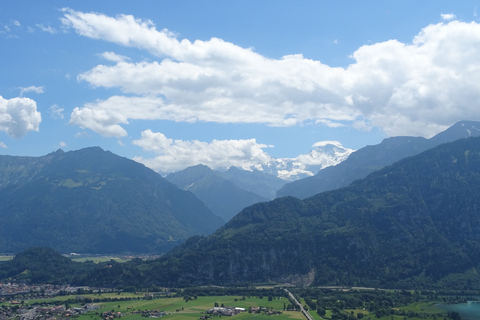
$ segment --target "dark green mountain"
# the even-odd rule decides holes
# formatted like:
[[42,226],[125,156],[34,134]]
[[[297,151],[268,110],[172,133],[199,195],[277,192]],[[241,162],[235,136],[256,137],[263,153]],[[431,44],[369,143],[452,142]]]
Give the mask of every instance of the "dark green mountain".
[[0,279],[6,279],[13,278],[16,282],[35,283],[64,284],[73,284],[78,280],[81,282],[85,280],[86,275],[97,267],[93,262],[84,264],[75,262],[61,255],[50,248],[42,247],[33,247],[27,249],[23,252],[15,256],[13,260],[6,262],[0,264]]
[[181,189],[190,191],[193,193],[209,207],[211,211],[221,217],[226,221],[230,220],[233,216],[239,212],[244,208],[258,202],[268,201],[269,199],[243,189],[228,180],[223,178],[221,173],[212,170],[204,165],[197,165],[175,173],[170,174],[165,178],[176,185]]
[[267,174],[257,170],[248,171],[232,166],[226,171],[220,173],[222,177],[232,182],[238,186],[246,190],[260,195],[271,200],[276,197],[276,191],[286,184],[286,181],[273,175]]
[[193,237],[157,261],[149,263],[151,274],[147,281],[168,285],[213,284],[232,284],[260,282],[284,282],[323,285],[363,285],[383,287],[472,287],[480,283],[477,272],[480,262],[480,138],[468,138],[445,144],[377,171],[345,188],[319,194],[303,201],[292,197],[281,198],[268,203],[260,203],[247,208],[233,218],[223,227],[208,237]]
[[209,234],[222,224],[221,219],[213,214],[205,205],[192,194],[181,190],[151,170],[140,164],[94,147],[66,153],[60,150],[45,156],[36,158],[0,156],[0,252],[16,252],[31,246],[48,246],[62,252],[107,253],[126,252],[164,252],[193,234]]
[[335,166],[329,167],[319,171],[315,176],[309,177],[286,184],[277,191],[277,197],[292,196],[303,199],[325,191],[328,191],[347,186],[355,180],[363,178],[375,171],[402,159],[406,157],[412,156],[434,147],[442,143],[451,142],[463,138],[480,135],[480,122],[474,121],[461,121],[444,131],[429,139],[418,137],[394,137],[383,140],[381,144],[362,148],[353,153],[344,161]]

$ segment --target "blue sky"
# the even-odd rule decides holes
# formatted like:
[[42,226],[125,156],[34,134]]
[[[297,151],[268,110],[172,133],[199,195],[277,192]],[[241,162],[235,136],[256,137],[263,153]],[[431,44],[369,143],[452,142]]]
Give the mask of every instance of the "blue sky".
[[479,1],[191,1],[3,1],[0,7],[0,123],[0,154],[40,156],[61,148],[66,151],[95,146],[144,163],[159,171],[168,172],[199,163],[218,168],[230,165],[250,167],[271,157],[278,158],[293,157],[309,152],[318,141],[337,141],[351,150],[378,143],[387,136],[408,135],[431,137],[459,120],[480,120],[480,19],[477,14]]

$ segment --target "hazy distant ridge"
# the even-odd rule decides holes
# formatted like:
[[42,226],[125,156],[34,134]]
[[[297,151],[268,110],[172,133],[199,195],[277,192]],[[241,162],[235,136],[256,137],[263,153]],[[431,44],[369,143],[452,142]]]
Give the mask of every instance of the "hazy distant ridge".
[[355,180],[363,178],[374,171],[382,168],[406,157],[412,156],[446,142],[451,142],[463,138],[480,135],[480,122],[474,121],[461,121],[444,131],[429,139],[418,137],[393,137],[385,139],[379,145],[367,146],[352,153],[345,161],[319,171],[315,176],[309,177],[286,184],[277,193],[277,197],[289,196],[293,196],[303,199],[325,191],[333,190],[338,188],[347,186]]

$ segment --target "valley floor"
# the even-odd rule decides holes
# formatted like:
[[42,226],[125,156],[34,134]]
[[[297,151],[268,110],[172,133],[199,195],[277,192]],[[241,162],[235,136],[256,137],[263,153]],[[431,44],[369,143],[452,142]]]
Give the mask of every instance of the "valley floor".
[[[181,290],[164,290],[160,292],[148,293],[150,292],[134,293],[123,292],[76,294],[44,298],[27,294],[0,297],[0,319],[37,320],[69,319],[74,318],[81,320],[111,320],[115,319],[130,320],[140,320],[146,317],[155,318],[191,320],[196,319],[207,319],[223,316],[206,313],[216,307],[218,311],[229,306],[246,310],[234,315],[235,319],[307,319],[299,310],[293,311],[292,300],[285,296],[264,295],[268,290],[259,291],[258,295],[190,295],[197,291]],[[314,320],[331,319],[381,319],[390,320],[443,319],[448,317],[452,319],[462,319],[456,314],[448,315],[445,309],[440,308],[438,304],[447,301],[453,301],[450,295],[442,296],[427,294],[403,292],[385,292],[371,291],[367,293],[358,291],[348,292],[337,290],[322,291],[331,303],[325,304],[323,298],[312,299],[305,295],[305,289],[299,288],[290,289],[301,304],[308,310],[311,303],[317,305],[317,309],[309,311]],[[391,306],[392,303],[401,304],[392,297],[401,295],[409,296],[405,305]],[[348,308],[346,304],[352,303],[353,298],[366,307]],[[472,296],[455,296],[457,302],[472,298]],[[359,301],[363,298],[370,301]]]

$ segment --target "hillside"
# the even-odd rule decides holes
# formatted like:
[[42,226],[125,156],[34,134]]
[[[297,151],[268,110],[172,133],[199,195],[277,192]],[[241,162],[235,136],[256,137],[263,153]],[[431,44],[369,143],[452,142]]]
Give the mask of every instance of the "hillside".
[[472,121],[461,121],[444,131],[429,139],[418,137],[393,137],[386,139],[377,145],[364,147],[350,154],[348,158],[339,164],[322,169],[314,176],[302,179],[285,184],[282,188],[277,191],[277,197],[292,196],[302,199],[312,196],[319,193],[347,186],[355,180],[363,178],[369,174],[388,165],[390,165],[406,157],[415,155],[446,142],[451,142],[463,138],[480,135],[480,122]]
[[[292,197],[286,197],[248,207],[234,217],[224,226],[209,236],[194,236],[157,260],[142,262],[138,260],[123,264],[112,262],[109,268],[102,266],[81,273],[75,268],[76,275],[60,273],[63,279],[73,279],[72,283],[100,286],[132,285],[145,287],[152,284],[168,286],[213,285],[244,285],[256,283],[288,283],[300,285],[343,285],[413,289],[472,289],[480,286],[480,215],[478,211],[480,195],[480,138],[476,137],[444,144],[413,157],[407,158],[373,173],[345,188],[327,192],[302,200]],[[13,276],[23,268],[42,274],[42,265],[16,258],[0,265],[0,274]]]
[[195,234],[209,234],[222,225],[222,220],[211,212],[205,205],[192,194],[181,190],[151,170],[140,164],[95,147],[65,153],[61,150],[39,158],[0,156],[0,252],[17,252],[31,246],[49,246],[61,252],[105,253],[126,252],[163,252]]
[[265,173],[255,169],[251,171],[244,170],[233,166],[224,172],[219,172],[222,177],[232,182],[243,189],[257,194],[263,197],[271,200],[275,198],[277,189],[278,190],[288,182],[276,176]]
[[480,283],[475,268],[480,264],[480,216],[478,211],[480,190],[480,138],[470,138],[443,145],[380,170],[346,188],[320,194],[302,201],[291,197],[281,198],[268,203],[262,203],[246,208],[223,227],[208,237],[194,237],[159,260],[149,264],[152,272],[151,280],[161,284],[233,284],[259,282],[284,282],[321,285],[363,285],[383,287],[428,287],[437,286],[466,287]]
[[179,172],[173,173],[165,177],[169,181],[173,183],[183,190],[187,190],[196,195],[199,199],[203,201],[212,212],[221,217],[227,222],[236,214],[246,207],[258,202],[268,201],[268,199],[259,195],[241,188],[232,182],[222,177],[221,173],[212,170],[206,166],[202,165],[197,165],[186,169]]

